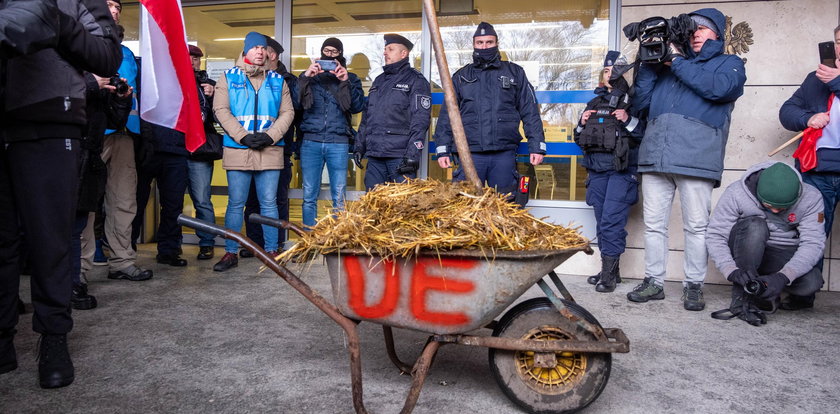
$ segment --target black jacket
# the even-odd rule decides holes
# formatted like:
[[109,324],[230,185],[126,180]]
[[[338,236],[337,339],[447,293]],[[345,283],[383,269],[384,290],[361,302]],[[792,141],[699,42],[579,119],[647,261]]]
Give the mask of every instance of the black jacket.
[[[840,76],[827,83],[823,83],[816,77],[815,72],[811,72],[792,96],[781,106],[779,115],[782,125],[787,129],[793,131],[801,131],[807,128],[807,123],[811,116],[819,112],[826,112],[828,108],[828,98],[833,92],[836,96],[840,96]],[[817,166],[810,172],[817,172],[840,173],[840,149],[830,148],[819,148],[817,152]],[[839,121],[832,118],[833,123]],[[800,162],[797,160],[797,168]]]
[[431,103],[429,83],[421,73],[411,68],[407,59],[384,66],[384,72],[375,79],[370,89],[367,104],[363,115],[355,145],[354,151],[370,157],[400,158],[405,157],[419,161],[430,123],[430,113]]
[[[534,91],[526,76],[522,67],[513,63],[497,59],[486,64],[475,63],[464,66],[453,75],[452,79],[470,152],[479,152],[515,150],[522,139],[519,130],[520,120],[523,124],[525,134],[528,139],[529,153],[546,154],[544,132]],[[445,102],[441,109],[434,137],[438,154],[450,154],[456,152],[448,113]]]
[[0,5],[0,58],[7,58],[20,55],[26,55],[45,48],[56,47],[60,30],[58,12],[54,0],[49,1],[3,1]]
[[106,76],[115,73],[122,58],[114,21],[104,0],[58,0],[60,28],[58,47],[45,49],[31,54],[10,59],[6,63],[4,78],[4,137],[7,142],[59,137],[70,138],[81,138],[85,130],[87,119],[85,99],[86,85],[82,74],[84,70]]

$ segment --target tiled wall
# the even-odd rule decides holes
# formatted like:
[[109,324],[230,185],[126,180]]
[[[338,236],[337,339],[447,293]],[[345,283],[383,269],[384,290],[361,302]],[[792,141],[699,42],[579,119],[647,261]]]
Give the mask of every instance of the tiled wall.
[[[756,163],[773,159],[792,164],[795,144],[769,159],[767,153],[796,134],[783,128],[778,119],[778,111],[783,102],[790,97],[809,72],[816,70],[818,62],[817,42],[833,40],[833,30],[840,21],[840,0],[780,0],[776,1],[756,0],[735,1],[623,0],[621,4],[621,26],[653,16],[669,17],[707,7],[715,7],[731,18],[733,26],[745,21],[752,30],[753,42],[748,52],[739,55],[746,60],[747,83],[744,94],[737,102],[733,113],[722,184],[713,194],[713,207],[726,186],[740,178],[746,168]],[[628,250],[622,258],[621,270],[623,277],[644,277],[643,226],[640,201],[633,209],[628,225]],[[675,200],[669,227],[670,251],[667,269],[667,279],[682,280],[683,248],[684,244],[679,201]],[[837,218],[832,232],[835,236],[827,245],[825,268],[826,289],[840,292],[840,218]],[[579,255],[563,264],[561,271],[578,274],[593,274],[598,272],[599,261]],[[707,283],[727,283],[710,260]]]

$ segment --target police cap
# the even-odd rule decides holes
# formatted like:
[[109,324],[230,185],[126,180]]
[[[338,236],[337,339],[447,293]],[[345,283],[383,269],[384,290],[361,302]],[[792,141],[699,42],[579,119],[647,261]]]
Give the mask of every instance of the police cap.
[[404,46],[410,51],[411,51],[413,47],[413,43],[406,38],[398,34],[392,33],[384,34],[385,46],[394,43],[400,44]]

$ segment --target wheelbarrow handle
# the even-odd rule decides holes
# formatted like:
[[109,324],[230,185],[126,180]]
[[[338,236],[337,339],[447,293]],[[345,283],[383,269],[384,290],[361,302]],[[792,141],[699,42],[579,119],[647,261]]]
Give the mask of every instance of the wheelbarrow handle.
[[281,228],[293,231],[295,233],[300,236],[304,235],[305,231],[300,227],[292,223],[285,220],[266,217],[259,214],[252,214],[248,216],[248,221],[251,223],[266,225],[278,228]]
[[181,214],[178,217],[177,221],[180,225],[192,228],[196,230],[208,233],[228,239],[233,239],[227,234],[231,232],[220,226],[192,217]]

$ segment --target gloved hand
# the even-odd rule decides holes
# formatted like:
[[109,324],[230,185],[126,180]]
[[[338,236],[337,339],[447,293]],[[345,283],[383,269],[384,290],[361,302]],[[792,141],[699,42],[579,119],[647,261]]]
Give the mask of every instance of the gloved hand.
[[407,157],[404,157],[401,162],[397,169],[397,173],[402,174],[410,174],[416,172],[419,167],[419,161],[411,159]]
[[359,169],[363,169],[364,168],[362,164],[362,162],[363,156],[361,152],[354,152],[353,156],[353,160],[355,164]]
[[260,146],[256,149],[260,150],[266,147],[274,144],[274,141],[269,134],[262,132],[260,132],[255,134],[255,136]]
[[257,138],[255,134],[248,134],[240,140],[241,144],[253,149],[257,150],[260,149],[260,142]]
[[735,284],[743,286],[747,284],[746,283],[755,278],[755,276],[742,269],[738,268],[732,272],[727,276],[727,280]]
[[669,42],[668,47],[669,48],[667,60],[672,62],[674,58],[679,57],[685,57],[685,55],[681,47],[677,45],[672,42]]
[[766,285],[766,288],[764,292],[761,296],[762,299],[769,300],[773,300],[781,294],[784,288],[789,282],[789,280],[787,276],[780,272],[776,272],[768,275],[760,276],[756,279]]

